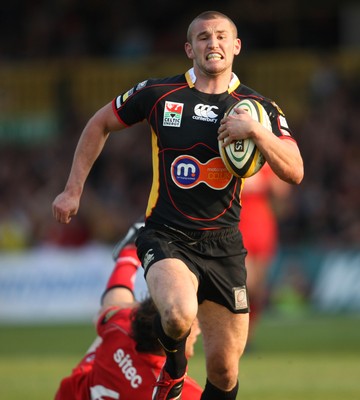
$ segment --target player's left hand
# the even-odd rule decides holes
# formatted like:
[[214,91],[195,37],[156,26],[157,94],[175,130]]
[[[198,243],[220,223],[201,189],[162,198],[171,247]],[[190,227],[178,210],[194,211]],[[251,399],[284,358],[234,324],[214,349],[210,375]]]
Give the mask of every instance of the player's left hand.
[[246,111],[240,108],[235,108],[236,115],[229,115],[223,118],[220,122],[220,126],[218,130],[218,140],[224,140],[224,147],[235,140],[245,139],[251,136],[254,129],[254,123],[256,123]]

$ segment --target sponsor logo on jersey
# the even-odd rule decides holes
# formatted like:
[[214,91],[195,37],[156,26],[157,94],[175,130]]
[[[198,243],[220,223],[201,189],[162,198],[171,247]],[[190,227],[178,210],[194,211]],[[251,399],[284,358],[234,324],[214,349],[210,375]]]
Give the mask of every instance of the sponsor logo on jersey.
[[235,287],[233,288],[234,300],[235,309],[238,310],[247,309],[248,307],[248,301],[246,287],[244,286],[240,287]]
[[218,110],[218,107],[216,106],[207,105],[203,104],[197,104],[194,108],[194,114],[195,114],[192,118],[196,120],[200,120],[206,122],[216,123],[217,122],[218,114],[215,113],[214,110]]
[[175,102],[166,101],[165,104],[163,120],[163,126],[175,127],[179,127],[181,126],[181,122],[184,106],[184,104]]
[[137,370],[133,365],[133,361],[130,354],[125,353],[124,349],[118,348],[113,355],[114,360],[117,364],[124,376],[130,383],[131,386],[136,389],[141,385],[142,381],[142,376],[138,375]]
[[181,155],[174,160],[171,166],[171,175],[174,182],[178,187],[185,189],[190,189],[202,183],[203,183],[215,190],[223,190],[229,183],[233,176],[230,172],[228,172],[220,157],[211,158],[207,163],[202,163],[192,156],[185,155]]

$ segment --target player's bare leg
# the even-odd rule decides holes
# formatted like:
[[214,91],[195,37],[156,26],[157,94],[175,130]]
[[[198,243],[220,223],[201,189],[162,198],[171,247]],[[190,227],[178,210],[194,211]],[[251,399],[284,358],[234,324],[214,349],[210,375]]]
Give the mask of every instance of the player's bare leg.
[[204,348],[206,359],[206,367],[208,380],[203,394],[201,399],[206,400],[215,398],[219,400],[225,399],[230,400],[235,400],[238,389],[238,370],[239,360],[245,349],[248,334],[249,320],[249,314],[234,314],[224,307],[210,301],[206,301],[199,306],[199,312],[198,316],[203,336]]
[[162,399],[180,399],[187,368],[187,361],[185,353],[186,339],[189,334],[191,326],[196,317],[197,311],[197,289],[198,283],[195,276],[182,261],[175,259],[166,259],[153,264],[150,268],[147,275],[147,281],[150,293],[154,301],[157,306],[161,317],[155,321],[155,329],[166,354],[166,362],[161,372],[153,393],[153,400]]

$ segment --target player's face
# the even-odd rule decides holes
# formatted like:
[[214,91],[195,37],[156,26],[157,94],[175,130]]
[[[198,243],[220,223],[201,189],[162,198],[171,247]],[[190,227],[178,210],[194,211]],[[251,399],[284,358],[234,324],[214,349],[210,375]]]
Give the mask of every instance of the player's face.
[[236,36],[235,29],[227,19],[219,18],[209,20],[199,20],[194,22],[191,31],[191,42],[185,43],[185,50],[189,58],[193,60],[195,69],[197,68],[206,75],[218,75],[225,71],[231,70],[235,54],[239,54],[241,47],[241,41]]

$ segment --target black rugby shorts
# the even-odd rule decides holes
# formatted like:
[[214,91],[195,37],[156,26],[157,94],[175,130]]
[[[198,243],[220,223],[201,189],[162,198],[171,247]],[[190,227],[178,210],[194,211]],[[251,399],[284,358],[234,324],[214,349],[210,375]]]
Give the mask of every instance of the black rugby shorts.
[[237,227],[212,231],[186,231],[171,227],[149,224],[139,230],[136,242],[138,256],[145,271],[145,278],[149,268],[156,262],[168,258],[176,258],[182,260],[196,276],[199,283],[199,287],[197,295],[199,304],[206,300],[212,301],[225,307],[234,313],[249,313],[249,307],[248,296],[246,286],[246,276],[245,259],[247,252],[243,244],[242,236]]

